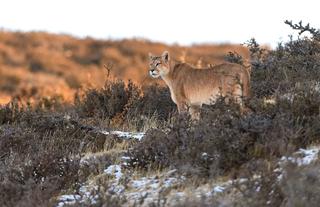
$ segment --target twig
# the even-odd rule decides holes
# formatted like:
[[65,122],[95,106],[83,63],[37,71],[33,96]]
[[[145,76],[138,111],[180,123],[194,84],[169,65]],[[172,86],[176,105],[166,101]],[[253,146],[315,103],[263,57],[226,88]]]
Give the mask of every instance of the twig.
[[110,63],[104,64],[104,67],[107,71],[107,77],[109,77],[111,69],[112,69],[114,64],[112,62],[108,62]]

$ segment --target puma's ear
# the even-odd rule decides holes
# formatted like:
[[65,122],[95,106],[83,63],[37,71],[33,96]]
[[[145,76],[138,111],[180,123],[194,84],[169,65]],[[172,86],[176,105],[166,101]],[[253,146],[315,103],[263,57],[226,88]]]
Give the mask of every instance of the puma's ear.
[[154,56],[149,52],[148,55],[150,60],[152,60]]
[[170,61],[169,60],[169,55],[168,51],[164,51],[162,55],[163,60],[166,62]]

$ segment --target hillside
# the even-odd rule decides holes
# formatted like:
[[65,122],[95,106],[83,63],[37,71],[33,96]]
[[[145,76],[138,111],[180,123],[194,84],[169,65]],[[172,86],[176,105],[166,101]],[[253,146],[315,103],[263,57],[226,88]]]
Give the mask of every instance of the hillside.
[[[126,81],[130,79],[138,85],[145,85],[157,81],[152,79],[148,75],[148,61],[147,63],[148,52],[159,54],[166,50],[170,51],[173,57],[179,60],[183,60],[193,64],[198,64],[200,60],[202,65],[213,64],[219,63],[224,61],[224,56],[230,52],[235,51],[244,57],[248,57],[248,52],[246,48],[239,45],[230,45],[226,44],[216,45],[196,45],[188,47],[184,47],[176,45],[168,45],[138,39],[114,41],[108,40],[96,40],[91,38],[79,39],[66,35],[58,35],[39,32],[24,33],[0,31],[0,103],[6,103],[14,97],[18,97],[24,100],[34,101],[44,96],[49,97],[58,96],[68,102],[73,101],[74,95],[77,90],[81,88],[102,87],[106,79],[113,77],[122,79]],[[107,71],[103,65],[112,66],[109,76]]]

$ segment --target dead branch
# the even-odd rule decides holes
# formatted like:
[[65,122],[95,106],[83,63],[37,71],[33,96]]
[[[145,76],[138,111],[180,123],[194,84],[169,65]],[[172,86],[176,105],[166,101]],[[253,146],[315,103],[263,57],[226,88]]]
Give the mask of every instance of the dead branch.
[[315,38],[320,39],[320,32],[319,30],[312,27],[311,28],[309,22],[308,24],[304,26],[301,20],[298,24],[293,24],[292,21],[290,21],[286,20],[284,23],[290,26],[292,29],[297,30],[299,31],[299,35],[300,35],[305,32],[308,32],[314,36]]

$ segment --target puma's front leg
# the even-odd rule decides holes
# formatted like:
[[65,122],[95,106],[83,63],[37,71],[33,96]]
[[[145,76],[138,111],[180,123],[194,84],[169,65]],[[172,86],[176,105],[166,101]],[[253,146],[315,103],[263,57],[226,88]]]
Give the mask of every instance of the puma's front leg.
[[192,120],[196,121],[200,119],[200,106],[198,105],[191,105],[189,110],[191,115]]
[[178,102],[177,105],[178,110],[179,114],[186,113],[188,112],[188,108],[186,103],[184,102]]

